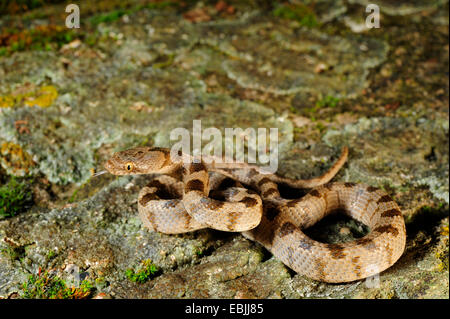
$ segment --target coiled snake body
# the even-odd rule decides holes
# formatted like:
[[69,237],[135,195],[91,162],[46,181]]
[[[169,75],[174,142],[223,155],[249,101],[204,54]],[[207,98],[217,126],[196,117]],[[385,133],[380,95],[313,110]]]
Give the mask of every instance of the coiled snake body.
[[[187,232],[208,227],[225,231],[241,232],[245,237],[260,243],[284,263],[297,272],[317,280],[336,283],[353,281],[377,274],[394,264],[404,252],[406,234],[403,216],[397,204],[382,190],[362,184],[329,182],[346,161],[348,150],[344,148],[342,155],[329,171],[320,177],[308,180],[294,180],[260,172],[252,166],[235,168],[231,167],[219,168],[213,163],[209,164],[193,159],[177,163],[171,160],[170,149],[150,147],[140,147],[113,154],[104,167],[111,173],[117,175],[162,173],[140,191],[138,198],[138,211],[143,224],[151,230],[171,234]],[[327,215],[337,211],[342,211],[349,216],[369,226],[371,231],[366,236],[354,241],[336,244],[327,244],[312,240],[301,231],[313,225]],[[285,199],[280,195],[277,182],[296,188],[312,188],[307,195],[297,199]],[[246,184],[251,190],[241,185]]]

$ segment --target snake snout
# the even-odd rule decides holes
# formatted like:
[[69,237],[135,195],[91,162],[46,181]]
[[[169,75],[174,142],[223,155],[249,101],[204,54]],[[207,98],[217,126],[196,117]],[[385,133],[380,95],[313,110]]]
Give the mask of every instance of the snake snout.
[[104,165],[104,167],[109,173],[114,174],[115,174],[114,166],[111,160],[108,160]]

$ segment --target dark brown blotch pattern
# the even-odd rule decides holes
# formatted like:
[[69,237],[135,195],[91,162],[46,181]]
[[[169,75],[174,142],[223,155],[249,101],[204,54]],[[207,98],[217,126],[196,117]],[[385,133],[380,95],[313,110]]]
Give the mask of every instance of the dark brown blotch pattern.
[[183,175],[185,175],[185,169],[183,166],[179,165],[177,166],[175,166],[171,172],[166,173],[166,175],[172,177],[177,180],[181,180],[183,179]]
[[189,167],[189,173],[192,174],[196,172],[206,171],[206,169],[203,163],[200,163],[192,162]]
[[310,195],[315,197],[320,198],[321,196],[320,192],[317,190],[313,190],[309,192]]
[[163,183],[162,183],[158,180],[152,180],[147,186],[147,187],[152,188],[156,188],[156,191],[154,192],[157,196],[158,197],[154,199],[168,199],[173,196],[177,197],[176,196],[175,192],[169,188],[169,186]]
[[195,180],[191,180],[186,183],[186,193],[192,191],[197,191],[204,192],[204,186],[205,188],[204,182],[198,179],[193,179]]
[[208,203],[208,208],[212,210],[218,210],[222,208],[225,204],[226,203],[216,200],[211,200],[209,204]]
[[340,259],[345,257],[346,255],[344,251],[345,251],[345,249],[342,245],[338,244],[327,244],[327,247],[333,259]]
[[276,194],[279,192],[276,189],[272,188],[268,190],[264,192],[263,191],[262,197],[265,198],[266,198],[274,194]]
[[389,209],[391,210],[384,211],[381,215],[381,217],[393,217],[402,216],[402,213],[397,209]]
[[235,187],[236,185],[236,181],[231,178],[225,178],[220,184],[218,188],[219,189],[226,189],[230,187]]
[[281,210],[279,206],[269,203],[265,204],[263,206],[265,213],[266,218],[270,221],[273,221],[281,212]]
[[378,198],[377,204],[382,203],[390,202],[393,201],[391,197],[389,195],[386,195],[382,196],[379,200]]
[[166,185],[162,184],[159,180],[153,180],[146,186],[149,187],[155,187],[159,189],[161,188],[165,188]]
[[374,232],[383,233],[389,233],[395,236],[397,236],[399,232],[398,229],[390,225],[384,225],[386,226],[381,226],[377,227],[373,230]]
[[244,197],[240,202],[244,204],[247,208],[249,207],[253,207],[257,205],[258,203],[259,202],[255,199],[251,197]]
[[144,207],[145,207],[148,202],[152,200],[159,200],[160,198],[154,193],[149,193],[145,195],[140,199],[139,204]]

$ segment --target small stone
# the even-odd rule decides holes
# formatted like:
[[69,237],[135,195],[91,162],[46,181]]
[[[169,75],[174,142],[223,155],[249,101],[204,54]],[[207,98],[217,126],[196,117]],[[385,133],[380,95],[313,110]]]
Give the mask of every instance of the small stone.
[[79,47],[82,43],[79,39],[77,39],[69,43],[62,46],[60,50],[62,52],[63,52],[67,51],[71,49],[75,49]]
[[297,127],[302,127],[307,125],[311,123],[311,120],[309,118],[301,116],[295,116],[292,120]]
[[321,73],[327,70],[327,65],[323,63],[320,63],[315,66],[314,71],[316,73]]
[[99,293],[92,298],[94,299],[111,299],[112,297],[110,295],[103,292],[101,292]]

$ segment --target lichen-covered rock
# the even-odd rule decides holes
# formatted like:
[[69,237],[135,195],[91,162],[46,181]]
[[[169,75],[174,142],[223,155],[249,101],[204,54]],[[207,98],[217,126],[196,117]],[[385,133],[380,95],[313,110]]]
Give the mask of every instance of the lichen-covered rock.
[[[190,2],[184,7],[177,4],[128,0],[123,8],[113,1],[108,10],[92,1],[81,7],[84,27],[74,33],[51,24],[62,24],[63,5],[52,5],[16,15],[0,16],[0,185],[9,185],[10,174],[29,183],[34,205],[21,208],[22,213],[0,219],[0,298],[25,297],[23,284],[30,281],[29,275],[52,274],[69,285],[75,277],[91,286],[89,296],[120,298],[448,298],[448,210],[449,204],[448,91],[448,1],[380,1],[381,29],[365,28],[366,0],[338,1],[320,0],[278,4],[231,1],[217,5]],[[332,285],[311,280],[290,270],[261,246],[235,234],[206,230],[180,235],[167,235],[146,230],[137,216],[137,193],[153,176],[91,176],[113,152],[138,145],[170,146],[175,142],[169,138],[174,127],[192,130],[194,120],[201,120],[201,128],[216,127],[223,133],[225,128],[278,128],[279,151],[278,174],[295,178],[308,178],[321,175],[333,164],[345,144],[350,150],[348,162],[334,180],[366,183],[386,190],[399,204],[405,218],[408,238],[405,253],[394,266],[374,278],[351,283]],[[351,219],[325,219],[306,232],[319,241],[336,242],[355,239],[367,233],[367,228]],[[14,34],[28,41],[16,44]],[[281,190],[291,196],[292,190]]]

